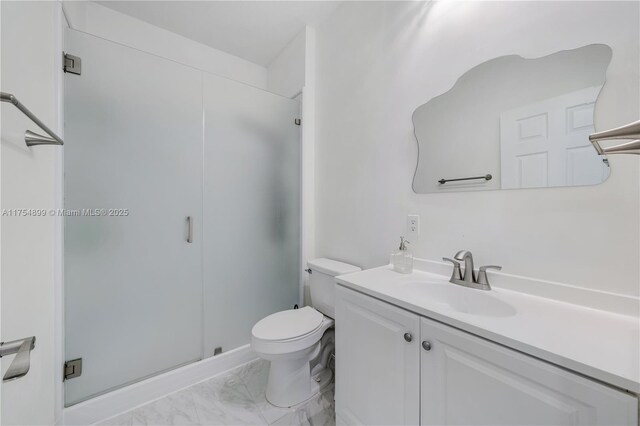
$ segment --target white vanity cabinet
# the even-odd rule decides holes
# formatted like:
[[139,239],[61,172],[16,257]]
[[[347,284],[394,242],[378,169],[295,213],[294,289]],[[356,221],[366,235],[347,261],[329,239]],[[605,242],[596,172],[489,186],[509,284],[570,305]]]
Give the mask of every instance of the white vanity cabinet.
[[337,286],[336,295],[335,316],[340,325],[336,327],[336,420],[338,424],[385,425],[418,424],[420,408],[420,316],[345,288]]
[[427,318],[421,318],[421,341],[428,350],[422,349],[420,362],[421,376],[421,425],[463,424],[472,425],[636,425],[638,420],[637,413],[637,398],[628,394],[540,360]]
[[638,401],[635,396],[600,383],[538,359],[436,321],[418,315],[372,297],[337,285],[336,298],[336,420],[340,424],[391,425],[411,424],[436,425],[638,425]]

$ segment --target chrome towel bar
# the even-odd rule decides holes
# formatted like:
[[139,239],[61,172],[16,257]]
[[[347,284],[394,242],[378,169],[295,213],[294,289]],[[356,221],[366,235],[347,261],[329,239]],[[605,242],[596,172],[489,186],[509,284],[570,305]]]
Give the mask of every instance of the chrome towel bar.
[[[640,155],[640,120],[635,122],[609,130],[592,134],[588,137],[599,155],[612,154],[633,154]],[[632,141],[604,148],[600,146],[599,142],[605,140],[609,140],[611,139],[634,139]]]
[[0,100],[3,102],[7,102],[11,103],[43,130],[47,133],[50,137],[40,135],[28,130],[25,133],[25,142],[27,146],[42,145],[62,145],[64,144],[63,140],[52,131],[12,94],[4,92],[0,92]]
[[491,180],[492,178],[492,174],[488,174],[483,176],[469,177],[464,178],[446,179],[441,179],[438,181],[440,184],[444,184],[448,182],[462,181],[483,179],[487,181]]
[[0,343],[0,358],[6,356],[14,354],[16,355],[5,374],[2,381],[5,382],[17,379],[26,375],[30,368],[30,353],[35,347],[35,337],[32,336],[27,338],[13,341]]

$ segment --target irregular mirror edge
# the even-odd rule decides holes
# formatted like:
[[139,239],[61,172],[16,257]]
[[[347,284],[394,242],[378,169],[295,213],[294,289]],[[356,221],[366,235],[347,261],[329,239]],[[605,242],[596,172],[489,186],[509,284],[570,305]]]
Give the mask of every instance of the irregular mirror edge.
[[[416,190],[416,180],[419,171],[421,148],[417,133],[416,118],[416,113],[425,105],[432,101],[445,95],[453,90],[459,83],[462,78],[477,68],[497,59],[509,57],[514,57],[526,60],[536,60],[545,58],[565,52],[569,52],[593,46],[603,46],[607,48],[609,52],[609,56],[604,74],[605,76],[597,96],[594,103],[594,128],[595,126],[595,109],[608,81],[607,77],[613,56],[613,48],[605,43],[591,43],[570,49],[559,50],[545,55],[533,57],[527,57],[517,54],[497,56],[482,62],[470,68],[459,76],[453,84],[445,91],[433,97],[416,107],[412,114],[413,135],[417,146],[417,150],[415,168],[412,179],[411,187],[413,192],[418,195],[436,194],[441,192],[420,192]],[[611,174],[611,166],[607,155],[599,155],[608,168],[608,173],[603,178],[601,182],[593,184],[552,186],[527,187],[523,188],[488,188],[477,191],[473,191],[466,188],[451,188],[443,193],[473,192],[490,191],[520,190],[539,189],[562,188],[595,186],[600,185],[608,180]],[[596,153],[596,148],[590,144]]]

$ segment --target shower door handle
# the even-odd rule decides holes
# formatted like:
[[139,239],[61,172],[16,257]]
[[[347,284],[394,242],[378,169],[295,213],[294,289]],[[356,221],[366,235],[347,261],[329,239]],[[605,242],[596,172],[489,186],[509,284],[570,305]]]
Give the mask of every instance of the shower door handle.
[[188,216],[187,219],[188,224],[187,237],[187,243],[192,243],[193,241],[193,220],[192,216]]

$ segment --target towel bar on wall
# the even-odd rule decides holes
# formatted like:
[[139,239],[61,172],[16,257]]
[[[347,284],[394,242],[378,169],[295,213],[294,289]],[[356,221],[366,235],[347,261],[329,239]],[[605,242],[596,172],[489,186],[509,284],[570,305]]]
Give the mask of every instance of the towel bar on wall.
[[[640,120],[635,122],[609,130],[592,134],[588,137],[599,155],[612,154],[633,154],[640,155]],[[611,139],[634,139],[632,141],[604,148],[600,146],[599,142],[605,140],[609,140]]]
[[42,145],[62,145],[64,144],[63,140],[59,137],[40,120],[12,94],[4,92],[0,92],[0,100],[3,102],[7,102],[11,103],[15,106],[30,119],[51,137],[44,136],[27,130],[25,133],[25,142],[27,146]]
[[35,347],[35,335],[27,338],[16,340],[9,342],[0,342],[0,358],[5,356],[14,354],[16,355],[6,372],[2,380],[4,382],[5,382],[17,379],[26,375],[30,368],[30,353]]

